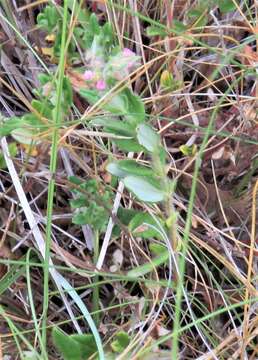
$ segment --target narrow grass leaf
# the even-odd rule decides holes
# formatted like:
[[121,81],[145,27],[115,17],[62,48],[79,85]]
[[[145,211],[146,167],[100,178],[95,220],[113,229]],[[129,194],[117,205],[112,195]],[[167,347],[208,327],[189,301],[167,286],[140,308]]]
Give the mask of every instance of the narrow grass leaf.
[[147,274],[151,272],[156,268],[161,265],[167,262],[169,258],[169,252],[167,251],[165,252],[164,250],[161,255],[151,260],[151,262],[145,264],[137,267],[131,270],[127,273],[127,276],[130,278],[137,278]]

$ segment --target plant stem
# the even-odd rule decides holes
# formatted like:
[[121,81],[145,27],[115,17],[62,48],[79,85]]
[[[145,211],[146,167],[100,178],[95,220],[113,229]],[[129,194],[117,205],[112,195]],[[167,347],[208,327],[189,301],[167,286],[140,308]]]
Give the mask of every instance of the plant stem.
[[161,183],[162,187],[167,195],[166,199],[164,202],[165,213],[167,218],[171,220],[171,222],[169,226],[169,237],[173,251],[176,252],[177,248],[177,241],[176,218],[176,214],[173,203],[173,195],[171,189],[171,185],[169,180],[167,176],[166,167],[161,161],[159,153],[154,152],[152,155],[152,162],[154,171],[161,179]]
[[44,288],[43,286],[44,294],[43,302],[42,325],[42,341],[45,347],[47,343],[47,336],[46,332],[47,326],[47,317],[49,298],[49,271],[50,251],[51,241],[52,219],[54,197],[55,187],[55,175],[57,164],[58,140],[58,130],[60,126],[62,113],[62,97],[65,62],[66,29],[67,25],[68,11],[67,0],[64,0],[64,8],[62,30],[61,47],[59,64],[58,71],[57,94],[57,98],[56,105],[54,110],[53,119],[53,127],[52,142],[50,163],[50,167],[51,179],[49,182],[48,190],[47,211],[46,240],[45,248],[44,265]]
[[[208,126],[206,128],[205,134],[198,153],[196,157],[194,171],[192,179],[192,183],[191,190],[187,212],[187,216],[184,230],[184,234],[182,248],[180,255],[179,262],[179,275],[178,273],[179,280],[177,288],[176,298],[175,303],[175,311],[173,329],[173,334],[175,334],[173,338],[172,345],[172,360],[178,360],[179,334],[181,312],[182,300],[184,289],[184,277],[186,265],[186,256],[188,248],[189,239],[192,222],[192,216],[194,207],[194,203],[196,194],[197,184],[199,171],[201,167],[202,161],[202,157],[205,149],[208,143],[209,137],[212,132],[217,113],[228,92],[232,89],[230,87],[220,99],[217,105],[212,112]],[[228,62],[231,57],[231,54],[223,61]],[[219,68],[214,72],[215,75]],[[235,80],[232,84],[232,87],[235,83]]]
[[[96,312],[93,316],[93,318],[97,327],[99,325],[100,317],[99,310],[99,287],[97,284],[99,280],[99,276],[97,274],[93,279],[94,284],[93,291],[93,311]],[[98,259],[99,255],[99,232],[96,230],[94,234],[94,264],[97,264]]]

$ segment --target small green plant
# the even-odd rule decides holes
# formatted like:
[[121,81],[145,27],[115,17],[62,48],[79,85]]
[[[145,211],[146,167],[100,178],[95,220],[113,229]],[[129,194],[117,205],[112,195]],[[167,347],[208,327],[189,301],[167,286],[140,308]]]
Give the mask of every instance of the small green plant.
[[207,13],[212,9],[214,8],[218,8],[222,14],[227,13],[234,11],[236,8],[234,1],[230,0],[199,0],[195,6],[190,10],[188,11],[187,15],[192,24],[194,24],[194,27],[202,27],[206,25],[208,21]]
[[169,35],[173,34],[178,35],[187,35],[188,31],[192,31],[192,28],[201,28],[207,25],[209,20],[208,13],[213,9],[218,9],[222,14],[226,14],[232,12],[237,9],[236,4],[233,0],[198,0],[200,1],[194,2],[194,6],[187,11],[186,15],[186,19],[184,22],[174,19],[172,23],[172,27],[167,29],[164,27],[160,27],[153,25],[147,27],[147,34],[149,37],[158,36],[164,38]]
[[[70,10],[75,9],[75,14],[77,21],[73,29],[73,38],[70,40],[68,48],[68,56],[69,62],[73,62],[74,60],[79,59],[79,55],[76,47],[77,47],[76,43],[80,45],[81,49],[84,50],[91,44],[92,39],[94,35],[98,30],[96,26],[96,17],[94,14],[90,16],[87,10],[80,7],[77,1],[69,1],[68,4]],[[53,54],[55,58],[59,58],[60,54],[61,42],[62,24],[63,12],[63,8],[59,6],[53,5],[49,5],[44,8],[44,10],[38,14],[37,19],[37,23],[40,28],[44,30],[50,35],[54,38],[53,50]],[[71,17],[69,13],[68,20],[68,24],[71,20]]]
[[[113,194],[101,186],[94,178],[87,181],[82,181],[75,177],[69,177],[70,182],[77,186],[77,188],[72,190],[75,196],[70,202],[71,207],[76,210],[72,220],[74,224],[81,225],[90,225],[94,234],[94,262],[97,262],[99,254],[99,237],[102,232],[105,231],[109,216],[109,210],[111,210],[111,201]],[[97,324],[99,321],[99,316],[98,312],[99,308],[99,289],[96,284],[93,289],[93,310],[97,312],[94,316]],[[99,277],[96,275],[93,281],[98,282]]]
[[85,334],[79,335],[81,334],[66,335],[63,331],[56,327],[52,330],[52,336],[53,342],[58,351],[61,353],[64,360],[83,360],[87,359],[97,351],[97,349],[93,335],[89,334]]
[[[130,192],[135,194],[138,199],[144,202],[157,203],[163,203],[166,216],[163,224],[166,222],[166,226],[170,236],[170,239],[174,249],[177,249],[177,238],[175,230],[175,222],[176,218],[172,200],[175,183],[167,175],[166,154],[164,149],[162,146],[160,137],[154,129],[148,124],[144,122],[135,127],[135,136],[134,140],[143,150],[151,160],[151,166],[147,166],[141,165],[134,160],[123,160],[112,162],[107,166],[107,170],[113,175],[121,179]],[[136,225],[142,216],[138,215],[132,220]],[[148,215],[148,224],[154,224],[155,220],[150,220]],[[165,220],[172,219],[174,221],[167,221]],[[132,227],[132,221],[130,226]]]
[[176,90],[182,86],[182,82],[174,79],[173,75],[168,70],[164,70],[161,75],[160,80],[160,85],[162,89],[167,90],[173,91]]
[[[53,129],[54,125],[53,120],[54,111],[56,104],[56,93],[57,83],[52,75],[42,74],[38,76],[41,86],[33,92],[37,98],[32,100],[31,105],[31,112],[20,117],[15,116],[4,120],[4,121],[0,129],[0,136],[4,136],[11,135],[18,143],[29,145],[33,142],[35,144],[47,139],[51,136],[51,128]],[[63,116],[67,115],[72,104],[72,88],[69,79],[64,77],[62,96],[62,106]]]
[[[92,355],[94,359],[98,358],[93,354],[97,353],[97,350],[94,338],[91,334],[76,334],[68,335],[58,328],[54,327],[52,331],[52,336],[53,342],[56,348],[62,356],[64,360],[84,360],[89,359]],[[131,339],[127,333],[121,331],[116,333],[113,341],[111,342],[110,347],[108,345],[105,354],[105,359],[111,360],[115,360],[118,354],[122,353],[126,348],[129,344]]]
[[[121,205],[118,211],[118,218],[134,236],[146,239],[155,238],[159,240],[164,239],[164,233],[169,236],[173,250],[178,251],[176,225],[176,214],[173,204],[173,195],[175,183],[168,175],[168,166],[164,147],[160,135],[147,119],[143,100],[128,87],[128,78],[140,67],[140,57],[128,48],[122,49],[115,43],[111,26],[107,23],[100,27],[95,15],[88,16],[85,12],[85,24],[75,27],[75,38],[84,45],[86,66],[76,69],[84,83],[80,89],[76,89],[88,103],[101,109],[103,115],[90,118],[88,126],[101,128],[106,132],[117,136],[111,140],[120,150],[127,152],[132,151],[146,159],[150,165],[143,165],[135,160],[111,160],[106,169],[117,179],[121,180],[127,189],[141,202],[160,205],[160,216],[153,216],[144,211],[124,209]],[[0,130],[0,136],[10,135],[18,142],[26,144],[37,143],[45,139],[50,139],[51,131],[57,132],[56,125],[66,127],[73,103],[73,92],[69,74],[63,78],[61,87],[53,74],[40,74],[39,78],[41,86],[35,92],[36,99],[31,102],[31,112],[21,117],[6,119]],[[79,225],[90,224],[94,234],[94,263],[98,261],[100,236],[104,233],[110,216],[114,197],[113,193],[94,179],[84,181],[74,177],[69,177],[74,198],[69,202],[74,212],[73,223]],[[93,346],[91,335],[66,335],[57,328],[53,332],[53,341],[65,359],[74,360],[85,359],[91,345],[92,354],[96,351],[95,342]],[[47,6],[38,17],[38,24],[50,34],[55,34],[54,52],[56,57],[60,56],[62,13],[62,7]],[[152,263],[145,264],[132,272],[128,272],[128,277],[141,276],[153,271],[153,265],[158,266],[166,263],[169,255],[164,246],[160,248],[153,246],[150,250],[154,256]],[[93,309],[95,322],[99,325],[99,294],[98,275],[93,276]],[[130,340],[127,334],[119,332],[111,346],[113,353],[123,352]],[[68,50],[68,58],[76,58],[76,42],[71,41]],[[58,105],[62,112],[59,122],[55,122],[57,104],[57,93],[60,95]],[[173,86],[173,79],[169,78],[165,85]],[[79,27],[83,26],[83,38]],[[56,148],[58,135],[55,136]],[[109,350],[108,356],[113,356]],[[115,226],[114,233],[118,230]]]
[[126,348],[129,345],[130,341],[130,337],[126,332],[122,331],[121,331],[116,334],[115,339],[111,344],[111,346],[112,350],[116,353],[122,353]]
[[218,6],[221,12],[224,13],[228,13],[233,11],[237,9],[236,4],[233,0],[218,0],[217,3],[218,1]]
[[[9,153],[11,157],[15,157],[17,154],[18,150],[17,148],[17,144],[15,142],[11,142],[8,146]],[[0,151],[0,170],[6,168],[6,164],[4,156]]]
[[[109,215],[108,209],[111,209],[111,201],[113,194],[98,183],[96,179],[91,179],[87,181],[82,181],[75,177],[69,177],[70,182],[78,186],[78,188],[72,190],[75,195],[74,199],[69,201],[72,208],[77,210],[74,215],[72,220],[74,224],[81,225],[87,224],[91,226],[93,230],[101,233],[105,230],[107,223]],[[101,205],[103,203],[105,207]]]
[[[94,16],[93,21],[95,31],[91,45],[86,52],[87,67],[81,72],[84,86],[78,90],[81,96],[85,98],[91,105],[97,106],[105,112],[102,116],[93,117],[90,121],[91,127],[102,127],[104,131],[116,135],[116,139],[111,139],[117,147],[126,152],[132,151],[138,153],[143,152],[150,160],[150,166],[142,166],[134,160],[123,160],[109,163],[107,170],[116,177],[122,180],[128,190],[132,192],[141,202],[162,203],[165,211],[165,218],[163,222],[166,226],[173,248],[177,249],[177,237],[174,223],[176,218],[172,200],[175,183],[167,175],[166,151],[164,149],[159,135],[146,118],[144,102],[127,86],[125,81],[140,64],[140,58],[129,48],[121,49],[117,46],[110,47],[109,43],[105,41],[105,25],[100,28]],[[88,213],[94,213],[93,208],[89,210],[80,210],[74,221],[87,221],[99,231]],[[77,205],[82,208],[81,199]],[[95,208],[94,212],[100,212],[99,208]],[[153,221],[148,224],[153,226]],[[169,84],[171,86],[171,78]]]

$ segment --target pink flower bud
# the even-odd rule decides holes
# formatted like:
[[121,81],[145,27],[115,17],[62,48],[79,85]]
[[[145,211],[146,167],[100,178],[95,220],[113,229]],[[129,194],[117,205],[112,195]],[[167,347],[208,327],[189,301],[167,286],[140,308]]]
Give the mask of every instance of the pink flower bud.
[[105,90],[106,86],[106,84],[104,80],[98,80],[96,84],[96,89],[102,91],[100,90]]
[[86,70],[83,75],[84,80],[89,81],[93,79],[94,75],[92,71],[90,70]]
[[133,56],[136,54],[128,48],[124,48],[123,51],[123,55],[127,57],[132,56]]
[[135,64],[135,62],[129,62],[127,65],[127,67],[128,71],[129,71],[134,68]]

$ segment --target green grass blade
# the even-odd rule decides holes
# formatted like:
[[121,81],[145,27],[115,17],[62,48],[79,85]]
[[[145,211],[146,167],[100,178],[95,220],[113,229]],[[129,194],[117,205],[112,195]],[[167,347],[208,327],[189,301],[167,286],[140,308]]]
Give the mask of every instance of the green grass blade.
[[[64,8],[62,29],[61,50],[60,59],[58,69],[57,92],[57,97],[56,104],[53,117],[54,127],[52,135],[52,144],[51,149],[50,168],[51,178],[49,182],[48,191],[47,214],[46,237],[45,255],[44,264],[44,289],[43,312],[42,319],[43,317],[43,323],[46,327],[49,297],[48,290],[49,282],[49,272],[50,250],[51,239],[52,223],[53,204],[54,200],[55,182],[55,175],[57,164],[58,142],[58,131],[61,121],[62,107],[61,109],[62,96],[63,84],[65,65],[66,53],[65,55],[66,37],[66,33],[68,17],[68,9],[67,0],[64,3]],[[42,336],[43,342],[46,346],[46,331],[44,331],[44,325],[43,330]]]

